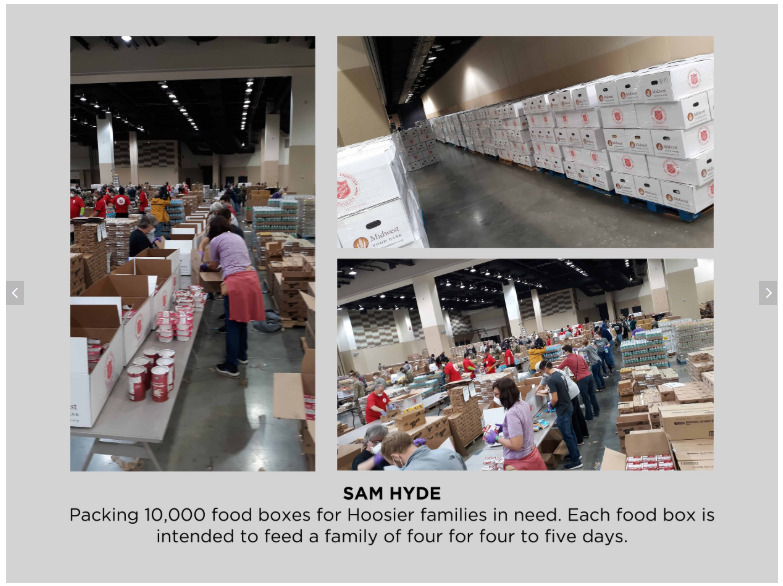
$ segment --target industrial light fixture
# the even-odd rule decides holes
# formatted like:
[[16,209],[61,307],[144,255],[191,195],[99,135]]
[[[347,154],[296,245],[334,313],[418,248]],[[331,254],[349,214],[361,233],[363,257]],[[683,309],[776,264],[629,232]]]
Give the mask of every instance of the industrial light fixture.
[[96,109],[99,109],[100,108],[99,104],[95,103],[94,105],[93,103],[93,107]]
[[382,299],[386,297],[385,294],[381,294],[380,297]]
[[173,100],[174,98],[175,100],[176,96],[173,92],[169,92],[168,97]]
[[489,272],[488,270],[485,274],[485,276],[491,276],[490,270]]
[[251,93],[252,92],[252,88],[248,88],[244,91],[247,93]]
[[162,89],[168,89],[169,86],[164,82],[161,86]]
[[404,299],[405,297],[406,296],[402,295],[401,294],[400,299]]
[[80,101],[87,101],[87,98],[84,96],[80,96]]
[[179,103],[177,99],[173,99],[172,101],[174,104],[178,104]]
[[474,268],[473,266],[470,270],[471,274],[472,273],[476,272],[475,266]]
[[248,109],[249,107],[248,103],[247,105],[246,103],[244,106],[243,104],[243,109]]
[[428,56],[428,61],[431,62],[437,59],[437,56],[430,56],[429,58]]
[[248,100],[247,98],[244,102],[245,104],[249,104],[250,102],[249,98]]
[[465,287],[464,283],[463,285],[462,283],[460,286],[461,289],[464,289]]
[[250,87],[254,84],[253,80],[248,80],[246,83],[247,86]]
[[187,110],[183,107],[184,108],[180,108],[180,112],[181,112],[185,113],[186,111]]
[[245,145],[245,143],[241,143],[243,144],[240,146],[244,147]]
[[446,283],[446,286],[451,286],[451,284],[448,280]]
[[352,268],[348,274],[352,276],[357,274],[358,273],[354,270]]
[[121,36],[121,38],[124,42],[129,43],[132,41],[132,36]]

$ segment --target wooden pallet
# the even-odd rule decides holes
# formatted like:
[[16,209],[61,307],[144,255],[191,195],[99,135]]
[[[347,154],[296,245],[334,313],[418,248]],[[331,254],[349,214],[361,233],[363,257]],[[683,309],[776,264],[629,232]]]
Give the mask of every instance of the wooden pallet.
[[539,168],[525,165],[524,164],[514,163],[515,166],[530,172],[537,172]]
[[281,325],[283,329],[287,329],[295,327],[306,327],[306,320],[290,320],[285,318],[281,318]]

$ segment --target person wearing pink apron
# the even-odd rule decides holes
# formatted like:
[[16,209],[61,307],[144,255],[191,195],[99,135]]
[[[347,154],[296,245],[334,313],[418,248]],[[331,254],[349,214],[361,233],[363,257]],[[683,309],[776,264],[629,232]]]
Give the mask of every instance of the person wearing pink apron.
[[497,442],[503,446],[504,470],[547,470],[546,466],[534,442],[532,410],[531,406],[521,399],[520,393],[512,377],[504,377],[494,383],[493,390],[495,397],[494,402],[505,408],[506,412],[502,429],[503,437],[498,437],[498,433],[491,431],[485,437],[485,441],[491,445]]

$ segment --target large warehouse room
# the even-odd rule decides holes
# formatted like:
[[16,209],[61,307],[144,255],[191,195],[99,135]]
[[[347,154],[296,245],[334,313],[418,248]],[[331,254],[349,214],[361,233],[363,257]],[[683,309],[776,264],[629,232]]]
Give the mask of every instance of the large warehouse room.
[[[510,405],[497,406],[498,384],[515,389],[532,422],[531,451],[534,446],[547,470],[570,470],[571,454],[560,412],[548,381],[560,369],[574,384],[569,426],[578,445],[580,469],[589,470],[639,469],[637,459],[662,456],[661,470],[700,470],[712,467],[713,409],[714,264],[707,259],[513,259],[481,260],[337,260],[338,467],[342,470],[399,468],[398,456],[388,457],[382,440],[405,431],[414,442],[409,449],[458,452],[466,470],[508,470],[509,458],[503,443],[487,433],[511,414]],[[695,419],[710,424],[677,426]]]
[[315,207],[314,124],[315,41],[313,37],[71,37],[70,199],[71,332],[70,445],[72,471],[290,471],[314,469],[314,413],[305,411],[305,386],[314,364]]
[[[714,137],[713,37],[434,37],[338,37],[338,239],[341,247],[700,247],[713,247]],[[574,223],[590,229],[569,229]]]

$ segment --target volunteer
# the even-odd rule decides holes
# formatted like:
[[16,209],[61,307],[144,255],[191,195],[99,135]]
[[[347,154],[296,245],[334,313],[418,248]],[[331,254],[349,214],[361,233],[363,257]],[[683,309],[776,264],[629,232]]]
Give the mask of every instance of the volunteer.
[[562,348],[566,356],[557,368],[561,370],[568,366],[576,379],[585,407],[585,421],[591,421],[594,415],[598,417],[600,413],[600,408],[598,404],[595,392],[595,382],[585,360],[578,355],[573,353],[573,349],[571,345],[567,344]]
[[385,425],[379,424],[375,424],[368,427],[363,438],[363,449],[354,459],[352,465],[352,470],[366,471],[367,470],[382,471],[387,464],[380,452],[382,440],[388,435],[388,429]]
[[83,200],[77,193],[75,189],[71,189],[70,194],[70,219],[77,218],[83,216],[85,209],[85,205]]
[[601,368],[602,376],[606,376],[608,374],[607,367],[607,357],[606,350],[607,344],[605,339],[598,334],[598,330],[596,328],[596,332],[594,335],[593,343],[597,350],[598,354],[601,359]]
[[435,363],[435,355],[433,354],[432,353],[429,359],[429,364],[431,364]]
[[[232,218],[230,210],[224,207],[220,203],[216,203],[212,206],[218,206],[216,213],[209,217],[207,223],[207,230],[209,230],[210,222],[212,218],[220,216],[231,222]],[[204,257],[204,252],[210,241],[209,237],[205,236],[199,245],[199,250],[202,261]],[[232,223],[230,223],[230,232],[240,237],[245,241],[245,234],[240,228]]]
[[507,368],[511,368],[515,367],[515,361],[513,352],[507,344],[505,347],[504,362]]
[[407,470],[411,471],[422,470],[459,470],[463,471],[467,469],[462,457],[454,451],[443,448],[432,450],[425,445],[417,446],[409,434],[402,431],[396,431],[388,434],[381,444],[381,452],[386,461],[403,471]]
[[115,209],[115,217],[120,218],[128,218],[129,203],[129,199],[124,193],[124,189],[120,187],[120,193],[112,199],[112,203]]
[[485,374],[495,374],[495,366],[496,362],[494,358],[488,353],[487,353],[482,363],[485,369]]
[[257,272],[252,268],[247,247],[243,238],[231,233],[229,220],[219,216],[212,220],[209,232],[210,242],[209,252],[211,261],[208,268],[212,270],[222,267],[225,288],[224,305],[226,318],[226,360],[216,366],[217,372],[226,376],[239,377],[238,363],[247,364],[248,360],[247,345],[247,322],[266,319],[262,291]]
[[95,202],[92,217],[106,218],[107,209],[107,205],[111,203],[111,199],[108,193],[99,196]]
[[139,213],[147,213],[149,208],[149,203],[146,190],[140,187],[139,196]]
[[129,238],[129,256],[134,257],[148,248],[153,248],[155,243],[160,241],[160,236],[151,241],[148,235],[154,231],[157,221],[155,217],[145,213],[139,221],[136,228],[131,234]]
[[569,398],[568,386],[563,373],[558,370],[554,369],[550,361],[543,361],[539,369],[549,376],[547,383],[552,398],[549,403],[549,407],[555,409],[557,414],[556,421],[557,426],[560,430],[569,452],[570,462],[563,467],[567,470],[575,470],[583,467],[572,424],[573,407]]
[[156,193],[150,203],[151,213],[157,220],[155,228],[156,237],[160,237],[163,232],[164,224],[169,222],[170,219],[166,209],[168,202],[168,196],[163,188]]
[[231,211],[232,215],[236,215],[236,212],[234,207],[232,206],[231,197],[228,193],[224,193],[224,194],[220,199],[220,203],[224,205],[226,207]]
[[128,188],[126,194],[127,192],[128,197],[132,203],[135,202],[136,197],[137,193],[136,187],[134,185],[130,185]]
[[493,383],[494,402],[503,407],[506,411],[502,427],[503,437],[499,438],[494,430],[489,432],[485,437],[486,444],[493,445],[496,441],[503,446],[504,470],[511,468],[515,470],[546,470],[546,466],[534,443],[533,422],[531,406],[521,399],[520,392],[511,377],[504,377]]
[[636,321],[635,317],[632,316],[630,320],[629,327],[632,332],[635,330],[636,330],[637,321]]
[[389,404],[389,399],[385,392],[385,382],[381,379],[376,379],[373,386],[373,392],[367,397],[365,417],[368,424],[376,421],[386,414],[386,410]]
[[444,373],[447,378],[447,382],[454,382],[461,381],[461,375],[449,358],[442,354],[441,362],[445,364],[444,369]]
[[365,415],[361,408],[360,399],[366,395],[366,386],[361,382],[356,374],[352,372],[352,385],[353,405],[359,416],[362,425],[365,425]]
[[463,364],[463,371],[470,374],[470,380],[475,379],[476,375],[476,366],[470,358],[470,352],[466,351],[464,355]]
[[[571,422],[577,446],[581,446],[584,442],[584,438],[589,437],[589,430],[580,403],[580,394],[576,385],[570,379],[566,377],[566,383],[569,388],[569,396],[572,406],[572,413]],[[540,370],[546,362],[542,361],[536,364],[536,368],[541,376],[542,380],[541,384],[536,388],[536,392],[547,389],[549,375]],[[576,387],[576,392],[572,395],[571,390],[572,385]]]
[[610,373],[613,372],[613,368],[615,364],[613,354],[613,337],[611,332],[607,326],[606,322],[602,322],[600,329],[601,337],[605,339],[607,343],[606,352],[606,361],[609,368]]
[[586,346],[585,350],[592,374],[598,391],[604,390],[606,386],[604,379],[601,373],[601,369],[603,364],[603,360],[598,350],[596,340],[594,340]]

